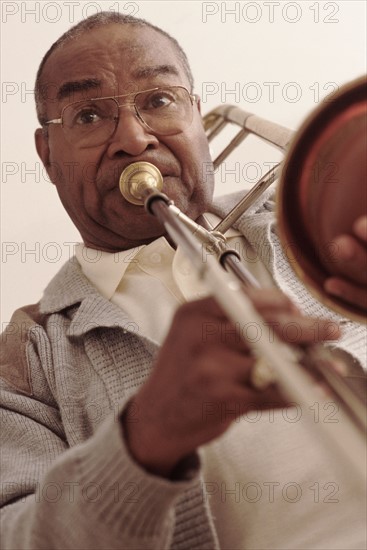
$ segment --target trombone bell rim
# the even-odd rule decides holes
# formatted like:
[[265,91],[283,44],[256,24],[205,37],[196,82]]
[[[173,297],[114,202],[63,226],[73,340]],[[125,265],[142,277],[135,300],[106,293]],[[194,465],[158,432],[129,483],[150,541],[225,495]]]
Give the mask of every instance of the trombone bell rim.
[[[367,96],[367,79],[362,77],[340,88],[327,102],[323,104],[307,118],[294,138],[284,162],[282,173],[278,184],[276,201],[279,236],[285,253],[290,264],[299,278],[320,301],[341,315],[358,322],[367,323],[366,308],[352,305],[335,296],[326,294],[324,283],[327,278],[338,274],[335,262],[336,245],[332,240],[340,234],[351,233],[353,221],[361,215],[367,213],[367,175],[366,160]],[[333,195],[333,201],[328,200]]]

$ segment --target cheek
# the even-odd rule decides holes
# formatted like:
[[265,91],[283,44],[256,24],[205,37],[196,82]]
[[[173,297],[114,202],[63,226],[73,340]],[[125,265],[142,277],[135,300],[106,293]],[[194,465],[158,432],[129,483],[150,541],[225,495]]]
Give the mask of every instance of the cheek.
[[70,178],[72,179],[74,175],[81,171],[81,167],[87,166],[97,166],[101,155],[101,148],[87,148],[81,149],[74,145],[71,145],[65,138],[62,132],[62,128],[56,128],[60,131],[49,135],[49,160],[51,165],[56,168],[58,174],[62,176],[63,175],[65,179]]
[[199,127],[188,140],[187,149],[188,152],[186,156],[188,163],[188,170],[192,177],[195,178],[195,187],[205,190],[210,194],[213,192],[214,184],[213,166],[208,143],[206,136],[200,122],[200,126]]
[[65,144],[55,143],[50,143],[50,160],[49,173],[52,181],[60,190],[58,191],[70,192],[74,194],[80,193],[83,187],[89,187],[94,188],[99,164],[98,160],[99,156],[93,150],[93,156],[91,150],[77,150]]
[[82,175],[82,166],[80,162],[72,159],[69,155],[63,157],[58,155],[57,160],[52,158],[50,169],[52,180],[56,187],[60,199],[64,207],[70,215],[77,209],[82,207],[86,184],[85,186]]

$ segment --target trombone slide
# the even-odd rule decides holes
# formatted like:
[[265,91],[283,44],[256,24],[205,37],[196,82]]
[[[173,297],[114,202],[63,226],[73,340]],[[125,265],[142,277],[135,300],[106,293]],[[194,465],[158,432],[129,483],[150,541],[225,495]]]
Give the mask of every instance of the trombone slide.
[[[228,317],[236,326],[243,327],[249,323],[256,324],[259,330],[260,338],[250,344],[256,357],[263,360],[273,369],[276,381],[285,396],[299,405],[311,421],[313,420],[312,409],[315,402],[325,405],[329,402],[317,391],[314,377],[303,367],[299,365],[300,355],[297,349],[281,342],[270,330],[270,326],[266,324],[245,294],[243,287],[237,278],[223,269],[213,255],[207,255],[206,262],[202,262],[202,241],[207,231],[188,218],[188,228],[184,222],[186,216],[175,207],[167,197],[152,187],[151,182],[145,179],[145,163],[136,163],[135,171],[140,182],[137,200],[145,204],[146,209],[160,220],[175,243],[180,246],[193,263],[199,275]],[[349,409],[348,400],[341,399],[339,405],[339,423],[320,423],[319,426],[330,445],[351,469],[357,486],[367,481],[366,460],[366,448],[364,433],[366,425],[365,416],[365,407],[357,402],[356,406],[357,414]],[[120,191],[126,199],[130,192],[129,177],[124,171],[120,178]],[[191,233],[194,228],[200,239]],[[244,332],[240,331],[242,338]]]

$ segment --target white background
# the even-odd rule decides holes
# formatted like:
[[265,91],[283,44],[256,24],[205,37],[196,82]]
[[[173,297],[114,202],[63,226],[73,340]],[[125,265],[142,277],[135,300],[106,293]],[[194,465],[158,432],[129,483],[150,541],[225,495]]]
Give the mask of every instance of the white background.
[[[234,103],[263,117],[296,130],[305,117],[336,87],[366,72],[366,4],[364,0],[314,1],[305,0],[296,2],[280,1],[217,2],[179,1],[117,2],[112,0],[95,2],[83,1],[1,2],[2,51],[1,206],[1,235],[2,247],[1,270],[1,323],[5,325],[16,307],[38,301],[49,280],[72,253],[72,244],[80,238],[60,205],[55,189],[45,176],[34,149],[33,132],[37,125],[32,93],[35,76],[41,58],[54,41],[74,23],[102,9],[137,15],[159,26],[177,38],[187,53],[195,78],[195,91],[201,95],[204,113],[221,103]],[[217,195],[249,185],[264,169],[265,163],[274,162],[279,158],[278,152],[252,142],[226,162],[225,169],[217,174]]]

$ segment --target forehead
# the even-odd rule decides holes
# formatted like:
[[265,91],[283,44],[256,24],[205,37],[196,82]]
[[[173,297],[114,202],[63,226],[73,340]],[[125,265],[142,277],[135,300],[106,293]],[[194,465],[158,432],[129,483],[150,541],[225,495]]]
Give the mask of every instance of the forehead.
[[177,50],[169,38],[146,26],[112,24],[85,32],[76,38],[64,44],[51,54],[44,67],[41,84],[52,90],[52,97],[58,100],[79,98],[81,94],[92,96],[101,95],[117,95],[165,83],[190,85]]

